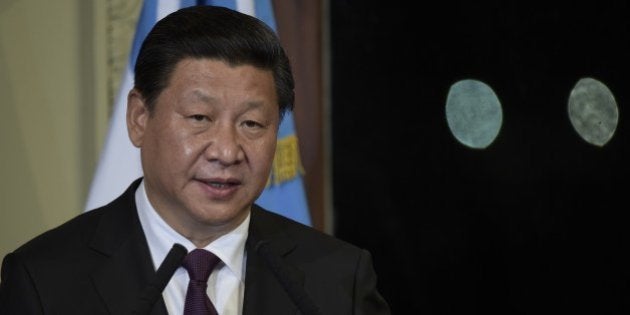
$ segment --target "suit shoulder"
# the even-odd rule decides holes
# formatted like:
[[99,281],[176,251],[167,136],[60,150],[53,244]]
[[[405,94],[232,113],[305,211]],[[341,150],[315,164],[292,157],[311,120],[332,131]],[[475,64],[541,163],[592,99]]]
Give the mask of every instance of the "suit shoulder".
[[44,258],[83,246],[90,240],[92,234],[96,229],[100,218],[104,212],[104,209],[100,208],[80,214],[56,227],[46,231],[36,236],[19,247],[13,252],[16,256],[32,258]]
[[322,250],[329,250],[335,248],[341,248],[352,251],[360,251],[360,248],[355,245],[307,225],[301,223],[257,206],[253,213],[257,220],[262,221],[264,226],[271,226],[275,233],[283,233],[298,243],[305,244],[313,250],[321,249]]
[[13,252],[17,256],[27,258],[43,258],[58,257],[66,253],[75,253],[86,248],[89,243],[101,224],[105,222],[108,227],[104,233],[107,238],[116,237],[110,233],[117,233],[124,230],[137,221],[137,217],[134,213],[135,208],[134,193],[143,178],[139,178],[132,183],[123,194],[109,203],[100,207],[80,214],[64,223],[37,236],[23,245]]

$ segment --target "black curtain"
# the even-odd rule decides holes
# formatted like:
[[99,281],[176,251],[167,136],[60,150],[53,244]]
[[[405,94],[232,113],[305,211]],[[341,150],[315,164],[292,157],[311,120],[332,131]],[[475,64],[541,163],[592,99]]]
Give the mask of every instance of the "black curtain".
[[[523,1],[402,2],[398,1],[330,0],[332,63],[333,186],[336,235],[372,251],[379,276],[379,287],[396,314],[565,314],[578,311],[600,314],[621,314],[630,311],[630,264],[629,155],[630,17],[626,1],[553,2]],[[454,138],[447,125],[444,108],[449,87],[460,79],[481,79],[495,91],[503,107],[503,123],[499,135],[487,149],[477,150],[465,147]],[[619,106],[619,123],[612,139],[603,148],[584,142],[573,128],[566,113],[570,90],[582,77],[592,77],[608,85]]]

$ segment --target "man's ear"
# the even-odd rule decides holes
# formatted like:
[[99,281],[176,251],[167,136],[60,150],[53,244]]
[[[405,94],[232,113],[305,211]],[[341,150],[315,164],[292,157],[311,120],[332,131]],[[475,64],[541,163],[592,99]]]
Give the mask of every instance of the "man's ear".
[[143,142],[145,132],[147,127],[147,123],[150,114],[141,93],[137,89],[133,89],[128,93],[126,119],[128,134],[131,141],[136,147],[141,147]]

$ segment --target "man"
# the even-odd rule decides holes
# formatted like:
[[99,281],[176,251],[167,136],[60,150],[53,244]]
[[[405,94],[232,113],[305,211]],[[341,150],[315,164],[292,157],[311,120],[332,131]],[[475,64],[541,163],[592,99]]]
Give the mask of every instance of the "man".
[[[85,213],[27,243],[3,259],[0,288],[0,314],[131,314],[145,307],[150,314],[181,314],[190,308],[190,286],[203,286],[202,306],[222,314],[390,314],[389,307],[377,290],[375,274],[369,252],[258,207],[254,202],[266,185],[274,155],[278,128],[284,113],[294,105],[293,79],[288,59],[273,31],[253,17],[220,7],[194,6],[177,11],[158,22],[143,43],[135,67],[135,85],[128,95],[127,126],[131,142],[140,148],[144,177],[137,180],[118,198],[106,206]],[[186,263],[167,276],[164,291],[156,282],[156,269],[173,257],[167,254],[175,243],[183,245],[187,252],[200,252],[219,259],[207,280],[197,280]],[[194,263],[199,268],[210,264]],[[156,298],[147,298],[154,290]]]

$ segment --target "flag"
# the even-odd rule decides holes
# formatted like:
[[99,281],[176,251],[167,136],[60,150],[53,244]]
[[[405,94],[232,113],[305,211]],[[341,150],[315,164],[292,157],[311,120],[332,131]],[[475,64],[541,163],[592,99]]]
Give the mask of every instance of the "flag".
[[[276,31],[276,27],[271,0],[235,0],[201,1],[145,0],[141,10],[129,58],[110,121],[109,128],[88,195],[85,211],[105,205],[123,193],[130,183],[142,175],[139,149],[132,145],[128,137],[126,123],[126,106],[127,94],[133,86],[133,71],[136,58],[143,40],[156,22],[170,13],[187,6],[196,5],[213,5],[227,7],[257,17]],[[303,171],[299,156],[298,143],[292,113],[288,112],[284,117],[279,128],[277,150],[268,184],[256,203],[265,208],[304,224],[311,225],[311,221],[302,179]]]

